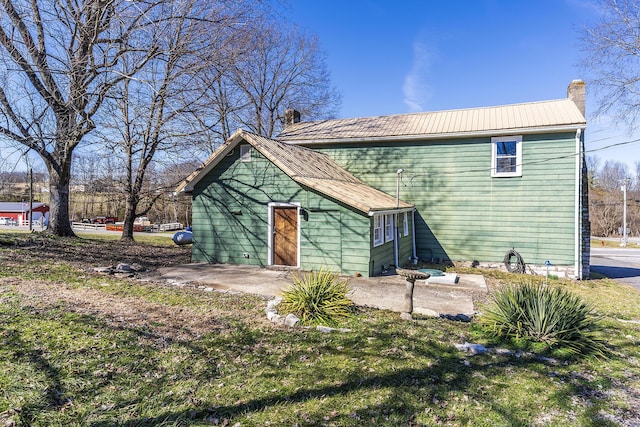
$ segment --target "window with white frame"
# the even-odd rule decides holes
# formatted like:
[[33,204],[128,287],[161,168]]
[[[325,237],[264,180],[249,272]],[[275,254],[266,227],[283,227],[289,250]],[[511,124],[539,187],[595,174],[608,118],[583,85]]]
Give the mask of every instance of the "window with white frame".
[[405,212],[403,214],[403,234],[404,236],[408,236],[409,232],[408,213],[406,212]]
[[382,245],[384,242],[383,230],[384,224],[382,215],[374,215],[373,220],[374,225],[373,227],[374,243],[374,247],[377,246]]
[[251,160],[251,146],[249,145],[241,145],[240,148],[240,158],[241,162],[250,162]]
[[522,176],[522,136],[510,136],[506,137],[492,137],[492,177],[513,177]]
[[385,242],[391,241],[394,240],[394,226],[393,221],[394,215],[392,214],[388,214],[386,215],[385,216]]

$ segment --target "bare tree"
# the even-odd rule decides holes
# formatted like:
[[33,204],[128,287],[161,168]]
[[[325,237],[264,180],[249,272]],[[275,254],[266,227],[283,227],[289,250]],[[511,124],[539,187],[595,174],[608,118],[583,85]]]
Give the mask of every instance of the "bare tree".
[[221,69],[218,67],[207,67],[203,72],[202,77],[206,92],[205,102],[210,105],[210,109],[206,114],[213,137],[208,148],[209,152],[213,152],[218,145],[230,138],[234,131],[241,125],[234,120],[242,109],[245,102],[242,98],[241,92],[237,85],[234,84],[230,69]]
[[[339,107],[341,99],[339,94],[330,84],[330,78],[323,55],[315,37],[309,37],[294,29],[283,28],[272,22],[266,24],[249,34],[251,50],[245,55],[239,57],[234,65],[231,84],[234,90],[224,86],[224,91],[230,91],[236,99],[235,104],[242,107],[227,112],[233,115],[232,122],[259,134],[271,137],[278,133],[282,128],[286,108],[295,108],[306,117],[319,119],[333,117]],[[218,96],[224,99],[225,93],[219,91]],[[234,105],[231,101],[225,105]]]
[[[147,38],[154,41],[155,56],[148,58],[144,52],[140,52],[141,59],[132,56],[122,61],[122,75],[126,76],[114,90],[104,134],[108,144],[123,161],[124,181],[122,186],[126,200],[122,237],[122,241],[132,241],[135,217],[146,215],[155,203],[167,190],[166,183],[152,182],[147,172],[156,164],[168,158],[182,155],[188,146],[200,144],[209,138],[205,122],[200,119],[205,103],[201,101],[205,90],[198,75],[224,61],[223,46],[230,43],[228,39],[243,34],[236,24],[245,20],[248,7],[240,2],[218,2],[206,0],[180,0],[172,2],[164,2],[145,13]],[[135,65],[145,58],[145,67],[139,68]],[[176,186],[176,181],[168,184],[170,189]]]
[[192,172],[200,165],[199,161],[191,160],[193,161],[184,161],[167,165],[163,168],[157,168],[151,171],[152,178],[150,180],[153,182],[154,188],[161,188],[170,190],[168,191],[163,191],[159,199],[149,211],[148,216],[164,223],[180,223],[188,225],[191,223],[191,198],[184,195],[173,193],[174,184],[182,180]]
[[601,162],[601,160],[598,156],[594,155],[587,155],[586,160],[588,173],[588,177],[589,187],[592,188],[597,185],[597,181],[596,177],[597,177]]
[[640,112],[638,108],[640,104],[640,3],[635,0],[600,0],[602,17],[599,23],[585,29],[582,38],[583,48],[585,55],[583,62],[583,68],[589,74],[588,83],[591,88],[597,95],[599,106],[595,114],[608,114],[633,128],[637,126],[637,122]]
[[[46,165],[49,175],[51,215],[48,228],[50,232],[62,236],[73,236],[73,232],[69,221],[69,188],[73,152],[96,127],[96,119],[108,92],[125,77],[115,72],[120,62],[129,52],[143,50],[153,56],[153,48],[138,45],[142,39],[135,37],[145,10],[155,5],[117,0],[2,0],[0,8],[0,79],[0,133],[4,138],[17,142],[38,153]],[[135,66],[139,67],[144,64],[145,56]],[[131,41],[138,43],[135,48]]]
[[[74,221],[77,212],[79,215],[80,219],[88,218],[94,214],[93,207],[96,201],[97,191],[97,184],[100,177],[100,173],[103,169],[101,164],[103,158],[98,153],[90,152],[90,153],[75,155],[72,168],[72,191],[73,196],[70,200],[70,216]],[[80,207],[77,206],[80,202]]]
[[[623,181],[629,179],[630,175],[626,164],[620,162],[608,160],[604,164],[596,173],[595,185],[591,186],[589,195],[590,205],[590,214],[592,225],[592,230],[595,235],[608,236],[617,234],[618,228],[622,226],[623,198],[620,188]],[[636,217],[639,212],[632,210],[628,210],[628,216],[632,219]],[[628,224],[635,224],[636,220],[632,220]]]

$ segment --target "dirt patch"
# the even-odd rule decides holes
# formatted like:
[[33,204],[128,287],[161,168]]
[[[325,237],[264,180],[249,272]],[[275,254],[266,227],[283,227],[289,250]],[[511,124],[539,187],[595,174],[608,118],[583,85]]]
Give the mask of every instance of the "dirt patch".
[[0,281],[0,286],[9,286],[22,296],[23,305],[39,309],[50,309],[62,305],[70,311],[86,315],[98,317],[114,328],[138,329],[147,332],[153,339],[161,342],[180,341],[196,338],[214,330],[228,329],[228,325],[219,322],[213,312],[205,314],[183,307],[172,307],[157,303],[148,302],[141,298],[109,295],[94,289],[84,288],[70,288],[63,284],[38,281],[27,281],[15,279],[4,279]]
[[[227,329],[228,325],[219,321],[213,308],[208,314],[182,306],[176,307],[150,302],[142,298],[111,294],[90,288],[75,288],[59,282],[38,280],[28,280],[7,277],[0,279],[0,288],[9,288],[20,294],[25,305],[40,309],[47,309],[62,305],[70,311],[98,317],[114,327],[139,329],[148,333],[152,339],[162,342],[197,338],[213,330]],[[177,247],[81,239],[61,239],[40,235],[30,236],[9,240],[3,239],[0,244],[5,249],[2,257],[9,263],[18,265],[32,261],[63,263],[76,268],[93,277],[101,276],[93,270],[98,266],[110,266],[122,263],[138,263],[149,269],[150,276],[159,267],[190,262],[190,247]],[[163,283],[148,281],[139,286],[169,286]],[[183,289],[184,292],[201,292],[194,289]]]

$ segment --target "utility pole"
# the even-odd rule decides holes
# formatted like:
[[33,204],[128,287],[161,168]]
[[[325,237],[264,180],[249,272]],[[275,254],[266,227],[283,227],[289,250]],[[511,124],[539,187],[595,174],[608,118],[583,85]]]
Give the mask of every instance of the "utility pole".
[[630,178],[625,178],[622,182],[621,189],[623,193],[623,240],[622,247],[627,247],[627,188],[629,184]]

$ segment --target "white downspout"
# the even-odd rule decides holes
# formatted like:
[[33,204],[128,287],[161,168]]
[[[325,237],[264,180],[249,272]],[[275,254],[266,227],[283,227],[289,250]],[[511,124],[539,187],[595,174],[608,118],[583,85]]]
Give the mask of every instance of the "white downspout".
[[582,162],[582,146],[581,141],[582,129],[578,129],[576,132],[576,152],[575,165],[576,171],[575,194],[575,216],[574,220],[575,226],[575,231],[574,268],[575,278],[582,280],[582,254],[581,215],[582,211],[581,196],[581,186],[582,182],[581,178]]
[[396,267],[401,267],[399,264],[399,236],[397,222],[398,224],[398,213],[394,213],[393,216],[394,220],[393,229],[394,227],[393,233],[394,231],[394,262]]
[[394,239],[394,262],[396,267],[401,267],[399,264],[399,243],[398,222],[398,212],[400,197],[400,184],[402,173],[405,171],[401,168],[397,170],[396,195],[396,211],[393,215],[394,221],[393,225]]
[[412,231],[412,249],[413,259],[416,260],[417,258],[416,236],[415,215],[416,210],[414,208],[411,213],[412,215],[411,223]]

